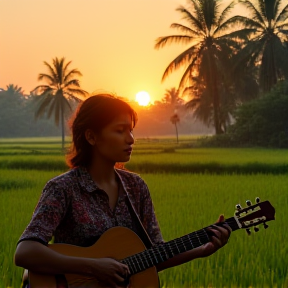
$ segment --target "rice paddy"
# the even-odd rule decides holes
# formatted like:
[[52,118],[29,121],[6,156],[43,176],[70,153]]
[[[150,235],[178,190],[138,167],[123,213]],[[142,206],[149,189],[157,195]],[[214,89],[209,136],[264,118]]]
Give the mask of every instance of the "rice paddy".
[[[235,204],[240,203],[245,206],[245,200],[250,199],[253,203],[256,196],[264,200],[269,200],[276,210],[276,221],[269,222],[269,228],[265,229],[260,225],[260,231],[247,236],[245,230],[233,232],[227,245],[208,258],[198,259],[182,265],[168,269],[159,273],[161,288],[208,288],[225,287],[237,288],[288,287],[288,233],[286,227],[288,204],[288,180],[287,174],[288,150],[256,149],[228,149],[188,148],[190,140],[185,138],[177,145],[170,139],[161,139],[157,141],[138,140],[132,158],[126,167],[140,174],[147,183],[151,193],[156,213],[164,239],[168,241],[214,223],[222,212],[228,218],[234,215]],[[0,140],[0,231],[2,236],[0,240],[0,288],[6,287],[20,288],[23,270],[13,264],[13,256],[18,239],[28,223],[45,183],[51,178],[67,170],[59,139],[17,139],[12,141]],[[192,167],[206,164],[206,171],[190,171]],[[251,170],[236,170],[239,166],[246,167],[250,165]],[[189,167],[189,170],[179,170],[180,165]],[[259,173],[259,166],[269,168]],[[219,167],[214,172],[210,169],[213,165]],[[225,166],[227,170],[218,169]],[[156,171],[154,165],[159,165]]]

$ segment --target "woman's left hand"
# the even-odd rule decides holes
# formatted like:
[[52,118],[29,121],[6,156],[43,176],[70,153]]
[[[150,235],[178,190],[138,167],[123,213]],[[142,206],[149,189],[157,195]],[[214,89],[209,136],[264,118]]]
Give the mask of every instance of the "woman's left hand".
[[[215,252],[226,244],[227,244],[229,238],[232,231],[232,230],[229,225],[225,224],[222,226],[224,227],[213,225],[209,228],[206,229],[210,231],[216,236],[211,236],[211,241],[201,247],[202,249],[201,257],[204,257],[209,256]],[[220,215],[217,221],[217,223],[222,222],[225,220],[224,215]]]

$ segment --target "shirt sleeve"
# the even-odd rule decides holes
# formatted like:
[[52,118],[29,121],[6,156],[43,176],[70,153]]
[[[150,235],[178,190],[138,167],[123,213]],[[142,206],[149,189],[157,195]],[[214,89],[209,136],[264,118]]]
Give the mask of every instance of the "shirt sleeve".
[[144,181],[142,179],[143,183],[143,187],[141,195],[141,205],[140,216],[142,223],[148,234],[153,244],[160,244],[165,242],[162,236],[162,235],[159,224],[156,217],[154,208],[153,204],[148,187]]
[[45,185],[40,198],[33,214],[30,222],[19,239],[18,243],[24,240],[35,240],[47,245],[51,239],[57,227],[66,214],[67,206],[67,197],[65,192],[63,188],[58,187],[57,183],[50,181]]

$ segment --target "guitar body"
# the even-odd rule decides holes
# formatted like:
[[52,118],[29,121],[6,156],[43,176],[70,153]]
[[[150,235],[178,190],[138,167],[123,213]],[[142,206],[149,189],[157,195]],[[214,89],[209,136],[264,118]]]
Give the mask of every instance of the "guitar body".
[[[53,244],[49,245],[49,248],[64,255],[76,257],[91,258],[112,258],[117,260],[121,260],[125,258],[146,250],[146,247],[136,233],[125,227],[113,227],[105,232],[94,245],[87,247],[82,247],[66,244]],[[159,281],[156,267],[153,267],[131,276],[128,286],[124,287],[135,288],[159,288]],[[108,288],[105,285],[100,283],[94,278],[90,278],[86,276],[75,274],[65,274],[68,285],[69,288]],[[54,275],[47,275],[34,273],[29,271],[30,288],[56,288],[60,286]]]
[[[127,288],[159,288],[159,281],[157,271],[155,265],[162,263],[170,258],[210,242],[213,235],[209,235],[209,226],[204,228],[167,242],[160,245],[155,245],[151,248],[147,249],[139,237],[130,229],[123,227],[115,227],[108,230],[103,234],[95,244],[89,247],[82,247],[66,244],[57,244],[49,245],[49,248],[64,255],[76,257],[91,258],[112,258],[126,263],[133,274],[127,282],[120,287]],[[226,224],[234,231],[240,229],[245,229],[249,236],[250,232],[249,228],[263,223],[265,229],[269,226],[265,223],[275,219],[275,208],[271,205],[269,201],[260,202],[260,198],[256,198],[256,204],[251,205],[251,201],[247,201],[248,207],[242,208],[240,204],[236,205],[235,216],[213,225],[222,226]],[[65,274],[66,280],[59,280],[59,275],[46,275],[29,272],[30,288],[109,288],[92,277],[75,274]]]

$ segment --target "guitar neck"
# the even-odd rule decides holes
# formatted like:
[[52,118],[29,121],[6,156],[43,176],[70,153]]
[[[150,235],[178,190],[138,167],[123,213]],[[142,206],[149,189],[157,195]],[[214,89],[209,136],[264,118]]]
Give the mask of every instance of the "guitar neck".
[[[136,274],[151,267],[161,263],[179,254],[193,249],[201,246],[211,241],[211,234],[207,230],[208,226],[202,229],[183,236],[162,244],[156,245],[151,248],[144,251],[140,253],[133,255],[122,260],[121,262],[128,265],[130,271],[132,275]],[[237,222],[233,216],[225,221],[231,228],[233,232],[234,231],[239,229]],[[222,223],[219,223],[215,225],[222,225]]]

